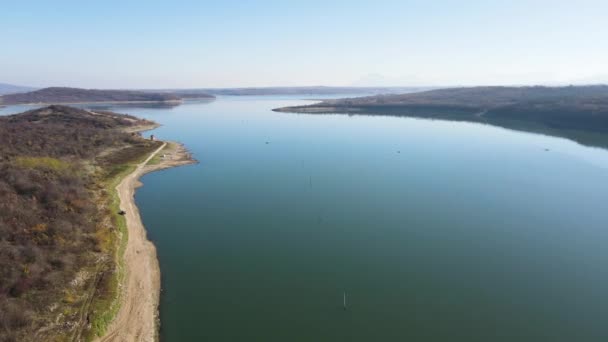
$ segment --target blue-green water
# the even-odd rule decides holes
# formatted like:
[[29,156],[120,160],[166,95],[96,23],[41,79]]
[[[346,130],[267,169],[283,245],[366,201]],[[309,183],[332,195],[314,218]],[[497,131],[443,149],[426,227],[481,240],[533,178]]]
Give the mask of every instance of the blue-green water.
[[[165,125],[155,132],[162,139],[181,140],[201,163],[146,175],[136,197],[145,225],[158,250],[162,274],[161,339],[167,341],[608,341],[608,150],[585,147],[564,139],[513,131],[480,124],[405,118],[332,115],[302,115],[271,112],[271,108],[304,103],[296,98],[228,97],[209,103],[192,103],[169,109],[124,109],[131,114],[148,117]],[[347,294],[347,310],[343,309],[343,292]]]

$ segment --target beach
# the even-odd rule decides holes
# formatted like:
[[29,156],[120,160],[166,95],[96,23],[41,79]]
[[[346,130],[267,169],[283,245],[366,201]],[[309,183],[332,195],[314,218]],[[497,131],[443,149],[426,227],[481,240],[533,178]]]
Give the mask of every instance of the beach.
[[96,341],[158,341],[158,309],[160,290],[160,270],[155,246],[148,238],[134,199],[135,190],[143,184],[139,181],[140,177],[147,173],[168,168],[195,163],[183,145],[173,142],[163,142],[163,145],[156,150],[131,173],[124,178],[116,188],[120,201],[121,210],[125,211],[125,216],[128,232],[128,239],[124,255],[125,277],[122,283],[122,292],[120,298],[120,309],[104,336],[100,337]]

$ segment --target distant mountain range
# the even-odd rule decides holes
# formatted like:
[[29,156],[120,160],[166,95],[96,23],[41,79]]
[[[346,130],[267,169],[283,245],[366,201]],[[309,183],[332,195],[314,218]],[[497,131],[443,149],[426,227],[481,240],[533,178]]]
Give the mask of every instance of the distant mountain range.
[[10,84],[2,83],[0,83],[0,95],[10,94],[17,93],[27,92],[32,91],[37,89],[33,87],[31,87],[14,85]]

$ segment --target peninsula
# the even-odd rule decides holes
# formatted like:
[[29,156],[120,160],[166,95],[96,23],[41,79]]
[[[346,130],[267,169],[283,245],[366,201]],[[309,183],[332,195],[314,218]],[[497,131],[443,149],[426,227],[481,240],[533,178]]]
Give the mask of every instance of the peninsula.
[[128,340],[151,340],[155,338],[160,275],[154,246],[148,241],[133,199],[133,193],[142,174],[163,168],[192,163],[192,159],[182,145],[143,138],[138,132],[155,128],[158,124],[131,116],[104,111],[90,111],[64,106],[55,105],[0,118],[0,339],[20,341],[91,340],[98,337],[108,342],[116,337],[132,336]]
[[608,146],[605,135],[608,131],[608,86],[604,85],[589,86],[545,87],[541,86],[527,87],[478,87],[441,89],[412,93],[326,100],[316,104],[278,108],[273,111],[284,112],[316,114],[329,113],[402,116],[488,123],[509,128],[566,136],[582,143],[591,145]]

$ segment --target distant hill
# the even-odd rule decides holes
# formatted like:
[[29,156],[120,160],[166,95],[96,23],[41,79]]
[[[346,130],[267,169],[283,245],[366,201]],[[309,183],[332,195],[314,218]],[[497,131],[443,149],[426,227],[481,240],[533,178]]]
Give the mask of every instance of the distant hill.
[[608,85],[592,86],[546,87],[481,87],[440,89],[422,92],[396,95],[384,95],[332,100],[327,100],[313,105],[279,108],[274,111],[306,113],[352,113],[426,117],[453,118],[465,120],[482,121],[490,119],[507,119],[532,121],[554,127],[608,132]]
[[60,87],[51,87],[25,93],[11,94],[0,96],[0,104],[6,105],[42,103],[48,104],[71,103],[108,102],[148,102],[177,103],[181,102],[181,97],[168,93],[158,93],[137,91],[125,90],[107,90],[87,89]]
[[31,87],[21,86],[3,83],[0,83],[0,95],[10,94],[17,93],[27,92],[35,90],[36,88]]
[[586,145],[604,147],[608,148],[608,86],[604,85],[589,86],[547,87],[477,87],[440,89],[414,93],[394,95],[383,95],[322,101],[313,105],[278,108],[274,111],[314,114],[334,113],[415,117],[486,123],[507,128],[565,137]]

